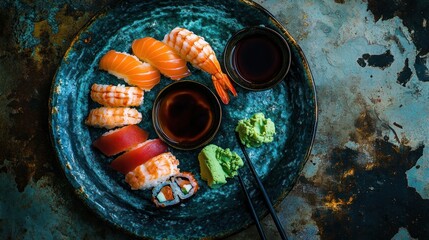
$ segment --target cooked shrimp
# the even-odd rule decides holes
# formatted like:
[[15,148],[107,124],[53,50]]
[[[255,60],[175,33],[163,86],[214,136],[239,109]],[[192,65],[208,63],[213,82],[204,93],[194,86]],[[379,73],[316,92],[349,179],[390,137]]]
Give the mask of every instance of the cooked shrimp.
[[165,36],[163,42],[176,50],[182,58],[190,62],[195,67],[207,72],[212,75],[212,80],[215,88],[223,103],[228,104],[230,99],[227,93],[228,89],[235,97],[237,95],[236,91],[232,85],[227,75],[222,72],[221,67],[211,46],[201,37],[186,29],[177,27]]
[[151,37],[146,37],[140,39],[134,40],[132,44],[132,50],[135,55],[140,59],[150,64],[156,68],[164,75],[174,80],[178,80],[190,75],[190,72],[186,64],[187,64],[185,60],[180,57],[173,49],[164,43],[155,39]]
[[89,114],[86,120],[85,119],[85,124],[96,127],[103,128],[111,129],[111,128],[140,123],[142,119],[142,114],[135,109],[131,108],[119,108],[103,107],[99,107],[101,108],[92,109]]
[[149,64],[141,61],[135,56],[125,53],[109,50],[101,59],[99,63],[100,69],[104,70],[117,77],[118,78],[122,79],[129,84],[139,87],[142,89],[147,91],[151,89],[160,82],[160,74],[158,70]]
[[137,87],[126,87],[122,85],[116,86],[112,85],[92,84],[91,91],[90,95],[92,100],[102,105],[110,107],[119,107],[138,106],[142,104],[144,96],[143,90]]
[[158,184],[166,180],[171,176],[180,172],[178,168],[179,162],[176,158],[171,152],[166,152],[168,153],[163,153],[152,158],[143,164],[137,167],[126,175],[125,180],[129,184],[133,190],[141,189],[145,189],[156,186]]

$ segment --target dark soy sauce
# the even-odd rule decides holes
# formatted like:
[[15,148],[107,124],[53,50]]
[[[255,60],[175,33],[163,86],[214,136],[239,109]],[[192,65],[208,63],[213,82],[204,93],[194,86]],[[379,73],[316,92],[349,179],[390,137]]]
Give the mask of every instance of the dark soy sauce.
[[256,84],[260,84],[268,82],[274,78],[281,70],[283,63],[282,49],[274,41],[267,36],[262,34],[253,34],[242,39],[236,44],[233,55],[233,64],[241,78],[250,83]]
[[159,123],[165,135],[172,141],[177,143],[184,142],[193,142],[198,140],[206,134],[211,128],[213,120],[213,115],[212,110],[206,97],[204,96],[196,90],[192,89],[178,89],[170,92],[161,100],[159,107]]

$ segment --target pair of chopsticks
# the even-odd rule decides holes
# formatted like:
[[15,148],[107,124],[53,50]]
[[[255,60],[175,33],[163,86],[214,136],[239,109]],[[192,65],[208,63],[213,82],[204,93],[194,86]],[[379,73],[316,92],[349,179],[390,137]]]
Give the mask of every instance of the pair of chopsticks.
[[[236,137],[243,153],[245,157],[247,163],[256,181],[258,188],[262,193],[264,201],[268,209],[273,220],[280,235],[283,240],[287,239],[285,232],[279,220],[272,204],[262,183],[259,177],[256,172],[253,164],[250,159],[246,150],[240,139],[238,132],[236,132]],[[238,177],[240,184],[250,208],[252,216],[254,220],[259,234],[261,239],[265,240],[266,236],[258,217],[252,201],[243,181],[242,177],[238,173]]]

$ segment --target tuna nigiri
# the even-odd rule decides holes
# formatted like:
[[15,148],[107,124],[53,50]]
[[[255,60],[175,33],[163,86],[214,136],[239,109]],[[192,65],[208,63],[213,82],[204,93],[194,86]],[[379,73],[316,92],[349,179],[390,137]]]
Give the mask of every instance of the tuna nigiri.
[[148,90],[152,89],[155,85],[159,83],[160,79],[160,74],[158,70],[147,63],[141,61],[136,57],[132,55],[126,53],[109,50],[101,59],[99,63],[100,69],[104,70],[112,74],[118,78],[122,79],[126,82],[131,85],[137,86],[144,90]]
[[141,143],[146,141],[148,137],[148,132],[147,132],[136,125],[130,125],[113,130],[107,132],[102,135],[96,140],[93,142],[93,146],[101,151],[104,155],[108,156],[112,156],[125,151],[132,148]]
[[158,139],[151,139],[137,145],[128,151],[124,153],[118,157],[111,163],[111,167],[116,170],[124,174],[126,174],[134,169],[140,165],[143,164],[150,159],[162,153],[167,152],[168,148],[166,144],[162,140]]
[[134,40],[132,44],[132,49],[133,53],[140,59],[150,64],[156,68],[164,75],[174,80],[178,80],[190,75],[190,72],[186,64],[186,61],[181,58],[173,49],[164,43],[155,39],[151,37],[147,37],[135,40]]
[[166,180],[173,175],[180,173],[178,168],[179,162],[176,158],[171,152],[167,152],[156,156],[152,158],[145,163],[139,166],[132,171],[127,174],[124,180],[130,185],[133,190],[141,189],[145,189],[153,187]]

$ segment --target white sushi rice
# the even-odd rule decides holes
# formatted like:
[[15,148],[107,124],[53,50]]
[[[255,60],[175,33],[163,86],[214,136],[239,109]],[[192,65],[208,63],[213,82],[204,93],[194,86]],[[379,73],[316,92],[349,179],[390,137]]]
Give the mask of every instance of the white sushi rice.
[[107,136],[112,134],[116,132],[125,127],[127,126],[123,126],[123,127],[118,128],[108,131],[101,135],[103,136]]

